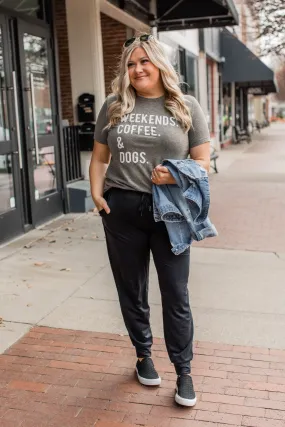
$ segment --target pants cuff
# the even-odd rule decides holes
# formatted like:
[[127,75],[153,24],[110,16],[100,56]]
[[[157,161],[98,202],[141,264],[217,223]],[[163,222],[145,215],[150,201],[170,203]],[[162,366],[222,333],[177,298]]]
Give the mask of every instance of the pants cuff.
[[187,375],[191,373],[191,370],[190,363],[186,365],[175,365],[176,374],[179,375]]
[[136,350],[137,359],[138,358],[142,358],[151,357],[151,350],[147,350],[146,349],[142,350]]

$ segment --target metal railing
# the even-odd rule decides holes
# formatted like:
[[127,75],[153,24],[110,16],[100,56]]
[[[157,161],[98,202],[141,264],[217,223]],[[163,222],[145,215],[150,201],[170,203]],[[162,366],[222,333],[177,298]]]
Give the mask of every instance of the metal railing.
[[66,177],[68,183],[73,181],[80,180],[83,178],[81,170],[80,154],[79,133],[80,126],[69,126],[63,128],[64,142],[65,159],[66,169]]

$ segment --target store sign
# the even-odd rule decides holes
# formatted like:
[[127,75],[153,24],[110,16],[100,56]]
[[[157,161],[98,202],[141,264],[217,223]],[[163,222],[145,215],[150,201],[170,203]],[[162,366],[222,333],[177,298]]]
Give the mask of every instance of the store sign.
[[248,94],[257,95],[263,95],[265,92],[263,88],[251,88],[248,90]]

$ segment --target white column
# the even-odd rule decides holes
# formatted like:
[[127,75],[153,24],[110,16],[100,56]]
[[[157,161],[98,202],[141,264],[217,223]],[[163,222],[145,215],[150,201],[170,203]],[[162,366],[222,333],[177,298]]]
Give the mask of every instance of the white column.
[[156,38],[158,38],[158,32],[157,27],[152,27],[151,30],[151,34]]
[[242,131],[244,128],[244,93],[242,88],[240,88],[240,124]]
[[[102,41],[100,11],[100,0],[84,0],[84,3],[80,0],[66,0],[70,62],[73,105],[75,112],[75,118],[77,118],[76,106],[80,95],[87,92],[95,95],[95,103],[96,115],[98,115],[100,109],[105,99],[105,90],[104,67]],[[82,171],[85,179],[88,179],[88,172],[91,155],[88,151],[81,154],[81,161]]]
[[68,31],[69,48],[71,72],[73,103],[75,108],[77,102],[78,96],[85,92],[89,92],[95,95],[96,108],[97,114],[104,101],[105,97],[104,66],[101,29],[100,10],[100,0],[84,0],[84,3],[80,0],[66,0]]
[[224,119],[224,107],[223,90],[223,81],[221,77],[221,83],[219,88],[220,92],[221,107],[220,107],[221,131],[221,136],[220,147],[221,149],[221,144],[225,143],[224,142],[224,133],[223,129]]
[[[150,3],[150,13],[152,13],[156,19],[157,15],[157,0],[151,0]],[[151,31],[154,36],[154,37],[158,38],[158,29],[157,27],[153,27],[152,26]]]
[[215,132],[215,139],[213,142],[216,149],[219,150],[220,148],[220,142],[219,138],[220,132],[220,120],[222,120],[221,115],[220,117],[219,100],[220,91],[219,84],[219,78],[218,63],[214,61],[213,71],[214,75],[213,80],[214,87],[212,88],[213,92],[214,100],[214,118],[215,122],[214,126]]
[[267,109],[268,108],[267,112],[268,116],[267,118],[270,123],[272,116],[273,101],[272,103],[272,95],[268,95],[267,98],[268,105]]
[[254,111],[255,119],[260,122],[263,120],[263,116],[262,101],[263,97],[259,96],[255,96],[254,99]]
[[199,55],[198,67],[199,81],[199,102],[203,111],[206,116],[208,116],[208,103],[207,82],[207,74],[206,59],[206,55],[204,52],[200,52]]

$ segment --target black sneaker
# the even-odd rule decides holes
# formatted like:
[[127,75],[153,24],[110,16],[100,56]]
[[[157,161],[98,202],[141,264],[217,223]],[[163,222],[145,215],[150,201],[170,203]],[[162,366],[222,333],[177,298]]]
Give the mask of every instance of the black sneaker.
[[161,384],[161,379],[156,371],[152,360],[150,357],[146,357],[141,361],[138,360],[136,366],[136,371],[139,382],[144,385],[149,386],[157,386]]
[[180,375],[182,376],[178,376],[176,388],[175,401],[179,404],[185,406],[191,407],[195,405],[197,400],[196,397],[193,385],[192,377],[189,375]]

